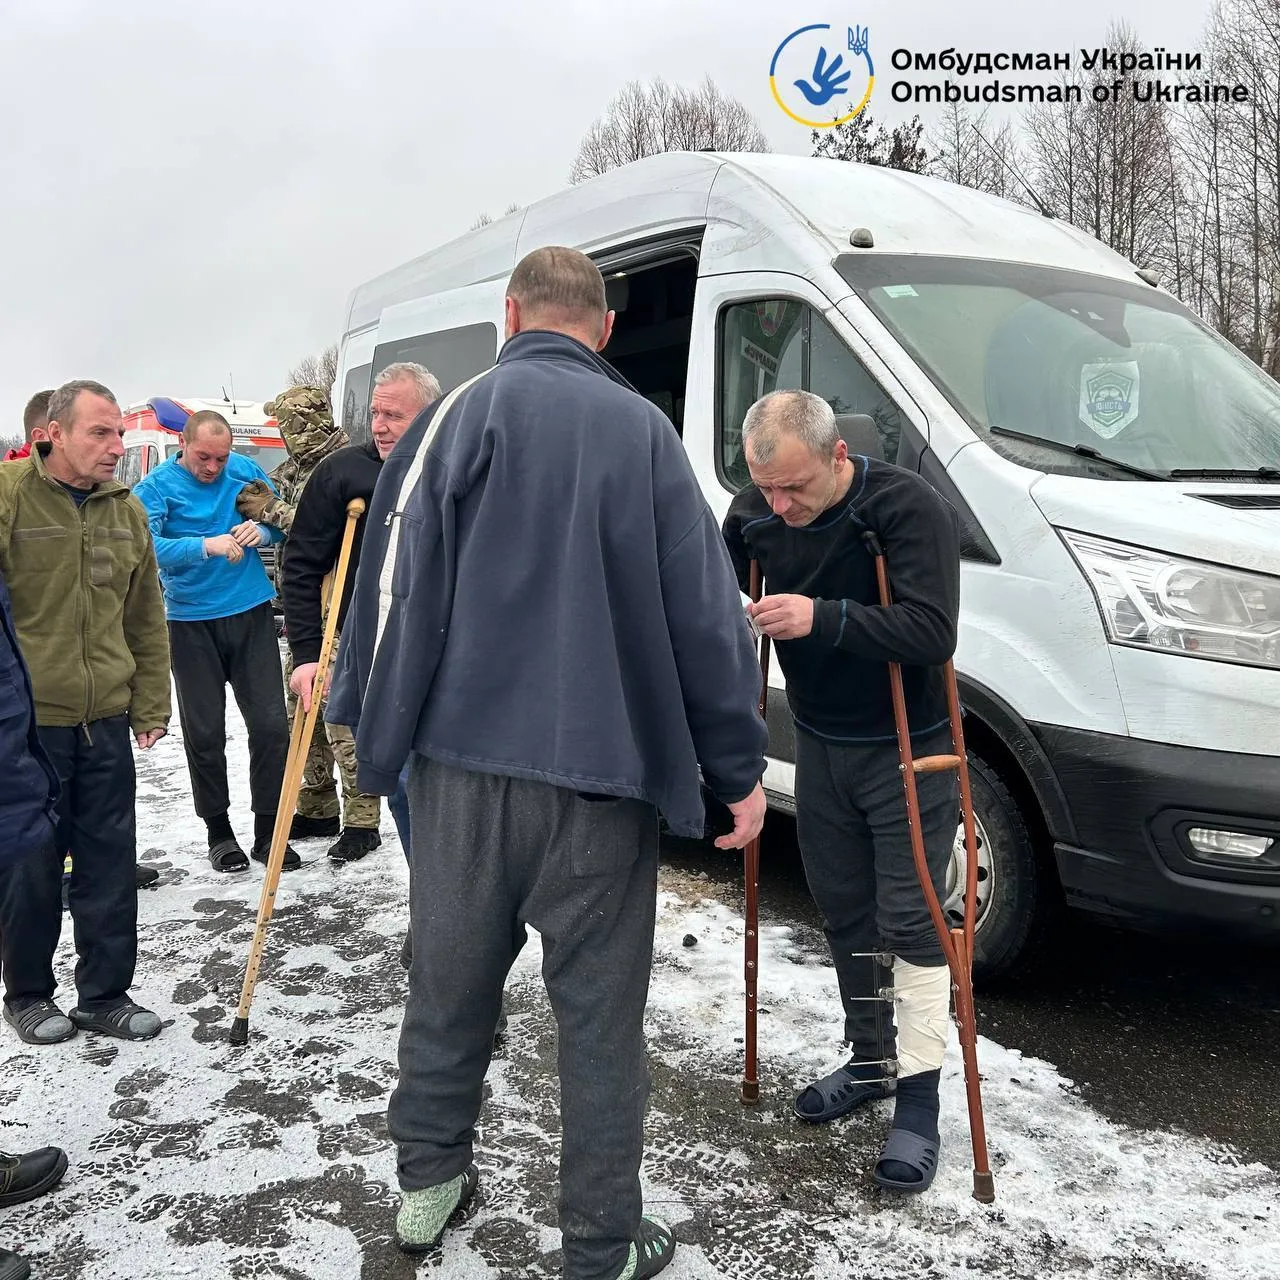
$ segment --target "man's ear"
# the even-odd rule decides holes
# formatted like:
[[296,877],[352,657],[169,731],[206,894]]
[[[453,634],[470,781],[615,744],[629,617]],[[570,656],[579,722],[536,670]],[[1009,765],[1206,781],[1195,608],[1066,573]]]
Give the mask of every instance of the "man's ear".
[[603,351],[607,345],[611,337],[616,313],[611,310],[606,313],[602,335],[596,347],[597,352]]
[[518,300],[510,296],[506,296],[504,305],[505,317],[505,335],[508,340],[520,331],[520,313]]

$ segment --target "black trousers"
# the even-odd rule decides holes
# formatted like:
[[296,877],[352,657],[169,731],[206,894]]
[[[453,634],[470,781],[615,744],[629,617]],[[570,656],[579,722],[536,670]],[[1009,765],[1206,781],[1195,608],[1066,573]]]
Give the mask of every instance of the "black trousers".
[[247,728],[250,760],[251,810],[256,814],[274,814],[278,806],[288,749],[289,734],[281,662],[270,602],[236,615],[194,622],[169,621],[171,667],[176,687],[179,715],[197,815],[206,820],[228,813],[230,805],[226,760],[226,686],[229,682]]
[[137,945],[137,912],[135,818],[135,779],[132,735],[126,714],[91,722],[86,728],[39,727],[40,738],[63,783],[54,846],[0,872],[0,967],[3,971],[6,1004],[17,1010],[54,995],[56,988],[52,963],[62,925],[62,878],[64,855],[69,852],[74,862],[68,897],[78,958],[75,979],[81,1009],[103,1011],[124,1001],[134,980]]

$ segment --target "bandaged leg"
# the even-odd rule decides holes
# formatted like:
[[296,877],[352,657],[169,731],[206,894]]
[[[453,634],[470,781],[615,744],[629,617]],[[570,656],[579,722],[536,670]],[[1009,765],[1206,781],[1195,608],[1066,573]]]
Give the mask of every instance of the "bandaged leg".
[[898,1079],[940,1068],[944,1057],[948,1031],[951,980],[948,965],[926,966],[915,965],[895,955],[893,973],[898,1045]]

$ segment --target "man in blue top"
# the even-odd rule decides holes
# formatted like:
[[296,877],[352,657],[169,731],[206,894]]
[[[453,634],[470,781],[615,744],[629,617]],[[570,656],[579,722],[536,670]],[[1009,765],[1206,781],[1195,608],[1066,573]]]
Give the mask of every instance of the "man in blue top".
[[[272,526],[241,520],[235,500],[246,483],[269,478],[255,462],[232,451],[232,433],[226,420],[214,410],[192,414],[184,428],[182,451],[147,474],[133,490],[148,512],[163,589],[170,639],[171,663],[196,812],[207,824],[211,866],[222,872],[242,871],[250,865],[231,828],[225,749],[225,689],[229,682],[246,724],[249,742],[251,804],[256,819],[251,857],[267,862],[288,750],[289,735],[280,658],[271,605],[274,590],[256,548],[283,538]],[[286,870],[300,866],[298,854],[289,846],[283,864]]]

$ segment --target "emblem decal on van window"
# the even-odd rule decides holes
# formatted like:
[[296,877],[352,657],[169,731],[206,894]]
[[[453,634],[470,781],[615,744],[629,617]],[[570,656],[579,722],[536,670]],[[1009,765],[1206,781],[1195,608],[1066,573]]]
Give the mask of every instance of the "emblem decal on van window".
[[1139,367],[1135,361],[1091,363],[1082,368],[1080,378],[1079,419],[1103,439],[1112,439],[1137,419],[1139,412]]
[[770,300],[756,303],[754,308],[761,331],[766,337],[772,337],[776,335],[786,315],[788,303],[782,300]]

